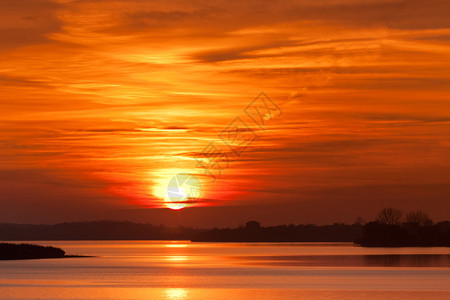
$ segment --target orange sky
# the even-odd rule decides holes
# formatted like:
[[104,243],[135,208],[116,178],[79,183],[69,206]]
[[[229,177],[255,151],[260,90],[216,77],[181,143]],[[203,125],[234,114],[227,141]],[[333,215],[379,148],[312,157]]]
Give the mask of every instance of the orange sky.
[[[100,219],[125,219],[142,222],[207,226],[236,225],[253,218],[265,224],[351,222],[360,216],[369,221],[378,209],[388,205],[406,210],[423,208],[436,220],[450,218],[450,3],[446,0],[419,1],[371,0],[237,1],[215,0],[204,1],[84,0],[0,0],[0,146],[0,222],[39,223]],[[283,110],[282,116],[271,121],[239,158],[234,156],[228,169],[214,183],[204,176],[195,159],[210,142],[221,144],[219,133],[236,117],[245,116],[244,109],[261,91],[265,91]],[[174,212],[165,208],[162,194],[169,178],[180,171],[199,175],[203,185],[203,198],[193,207]]]

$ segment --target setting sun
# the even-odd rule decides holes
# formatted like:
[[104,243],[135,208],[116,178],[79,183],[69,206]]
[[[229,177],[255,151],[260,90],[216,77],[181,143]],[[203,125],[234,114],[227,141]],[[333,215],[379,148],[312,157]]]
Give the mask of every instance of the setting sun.
[[164,199],[164,206],[173,210],[179,210],[188,206],[192,206],[201,199],[202,193],[202,186],[200,181],[195,175],[186,173],[173,173],[173,171],[180,171],[171,169],[168,173],[164,171],[166,174],[159,179],[159,184],[154,186],[153,192],[155,196]]

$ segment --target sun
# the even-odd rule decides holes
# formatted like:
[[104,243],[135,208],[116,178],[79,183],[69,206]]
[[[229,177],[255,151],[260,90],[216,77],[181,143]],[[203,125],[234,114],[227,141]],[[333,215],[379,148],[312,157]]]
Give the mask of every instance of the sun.
[[155,194],[159,197],[164,199],[164,203],[167,208],[174,210],[179,210],[188,206],[192,206],[200,199],[202,192],[202,187],[200,182],[196,176],[192,174],[184,173],[178,173],[162,181],[162,183],[155,190]]
[[202,190],[200,182],[195,175],[191,174],[183,173],[179,173],[172,177],[169,181],[167,185],[167,189],[164,200],[167,207],[174,210],[178,210],[193,204],[200,198]]
[[186,207],[188,204],[188,198],[186,192],[184,188],[180,188],[177,194],[166,192],[166,194],[164,198],[165,205],[170,209],[175,210],[179,210]]

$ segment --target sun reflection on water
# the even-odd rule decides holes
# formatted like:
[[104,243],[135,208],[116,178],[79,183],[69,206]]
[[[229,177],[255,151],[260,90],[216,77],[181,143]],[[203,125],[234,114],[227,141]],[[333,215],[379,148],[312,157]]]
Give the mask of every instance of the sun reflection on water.
[[164,247],[173,248],[183,248],[189,246],[186,244],[167,244],[163,246],[166,246]]
[[177,255],[170,255],[165,257],[166,260],[172,262],[176,262],[187,261],[188,259],[188,257],[187,256]]
[[180,288],[169,288],[164,290],[164,294],[165,298],[163,299],[174,300],[178,300],[187,299],[188,293],[186,289]]

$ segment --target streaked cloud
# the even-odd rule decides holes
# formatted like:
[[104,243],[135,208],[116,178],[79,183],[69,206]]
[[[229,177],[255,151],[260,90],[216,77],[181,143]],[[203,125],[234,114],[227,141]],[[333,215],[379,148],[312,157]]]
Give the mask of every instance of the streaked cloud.
[[[32,212],[22,213],[31,202],[38,211],[41,200],[47,209],[63,197],[72,210],[64,212],[73,220],[84,214],[85,205],[93,207],[92,217],[104,206],[106,219],[116,209],[130,210],[163,207],[163,200],[156,193],[173,172],[191,170],[205,181],[204,201],[199,206],[250,206],[283,204],[285,213],[294,213],[288,207],[315,207],[314,201],[329,203],[345,200],[354,210],[340,216],[318,217],[335,221],[353,219],[371,213],[355,203],[375,201],[366,195],[379,188],[379,197],[408,207],[407,199],[429,187],[439,186],[433,215],[449,209],[445,183],[450,180],[449,165],[450,103],[449,99],[450,35],[449,2],[444,0],[420,1],[373,0],[281,1],[195,1],[93,0],[28,0],[13,2],[0,0],[0,50],[2,57],[0,64],[0,158],[0,186],[7,191],[0,198],[5,216],[30,216]],[[218,135],[264,89],[282,108],[284,117],[272,121],[241,157],[234,156]],[[216,182],[209,182],[194,160],[212,140],[230,155],[230,166]],[[393,200],[389,191],[397,188],[405,193]],[[416,198],[410,208],[423,208]]]

